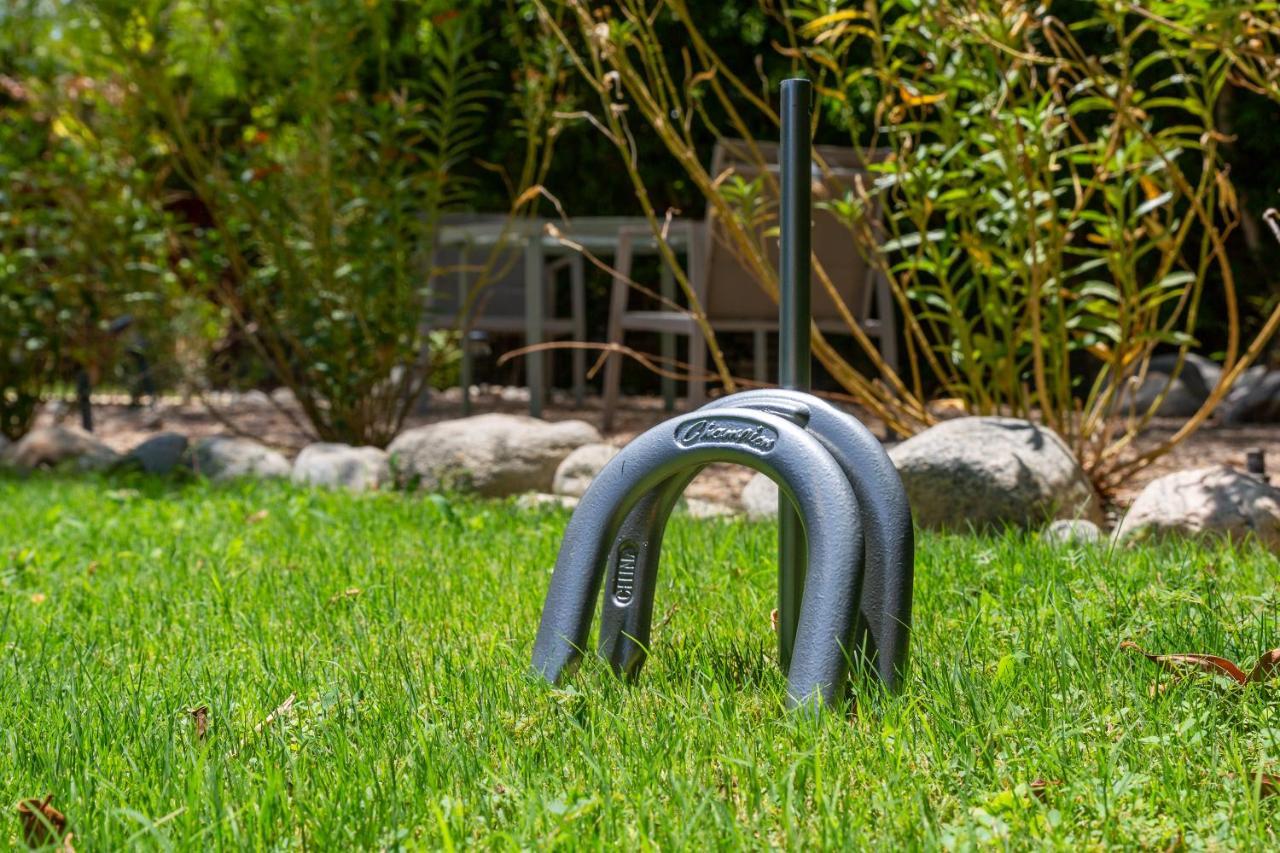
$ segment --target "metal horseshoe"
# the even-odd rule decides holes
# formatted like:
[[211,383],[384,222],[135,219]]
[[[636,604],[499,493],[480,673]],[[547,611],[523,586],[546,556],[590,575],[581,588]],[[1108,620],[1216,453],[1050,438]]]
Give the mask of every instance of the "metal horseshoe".
[[[793,707],[816,700],[829,704],[841,698],[847,673],[847,651],[856,620],[855,602],[861,581],[862,533],[856,498],[847,476],[830,453],[803,426],[777,413],[745,408],[727,408],[689,413],[658,425],[635,439],[605,466],[584,495],[567,528],[547,596],[534,647],[533,670],[554,683],[576,666],[586,645],[607,559],[612,551],[626,559],[633,549],[638,561],[641,548],[656,550],[650,542],[623,540],[613,547],[625,519],[647,493],[675,478],[686,478],[710,462],[733,462],[757,469],[774,479],[799,510],[804,522],[807,549],[812,558],[807,586],[801,607],[795,650],[788,676],[788,705]],[[605,594],[617,604],[633,600],[639,590],[622,570]],[[801,420],[808,412],[795,410],[792,415]]]
[[[907,660],[913,580],[914,542],[910,509],[901,479],[879,441],[856,419],[813,395],[778,389],[763,389],[734,394],[706,405],[700,411],[743,406],[800,420],[840,465],[854,492],[861,515],[865,559],[860,594],[851,604],[860,611],[852,650],[854,663],[869,667],[890,690],[899,688]],[[598,651],[622,677],[635,678],[644,662],[648,647],[661,544],[666,520],[696,471],[679,474],[649,492],[636,504],[622,525],[609,558],[607,588],[616,588],[621,574],[634,592],[622,599],[605,596]]]

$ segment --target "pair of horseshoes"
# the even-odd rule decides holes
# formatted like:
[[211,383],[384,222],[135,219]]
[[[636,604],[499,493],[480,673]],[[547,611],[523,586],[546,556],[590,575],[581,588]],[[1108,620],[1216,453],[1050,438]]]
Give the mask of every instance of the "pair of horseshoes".
[[583,497],[566,530],[544,607],[533,653],[533,672],[555,683],[575,668],[587,643],[596,602],[607,572],[598,651],[622,677],[636,677],[647,655],[660,550],[667,519],[681,493],[702,467],[712,462],[734,462],[759,470],[774,480],[798,510],[804,530],[807,571],[793,654],[788,670],[788,706],[840,701],[850,661],[869,667],[890,690],[899,687],[907,659],[914,558],[910,510],[900,478],[880,443],[860,422],[818,398],[802,392],[773,389],[736,393],[652,428],[634,440],[603,468]]

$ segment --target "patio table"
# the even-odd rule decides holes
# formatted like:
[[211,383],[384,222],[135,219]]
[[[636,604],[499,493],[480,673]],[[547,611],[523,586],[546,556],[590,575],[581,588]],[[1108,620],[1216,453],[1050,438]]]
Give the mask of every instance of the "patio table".
[[[523,254],[526,347],[543,343],[543,324],[546,308],[544,304],[543,271],[548,258],[575,254],[577,250],[564,242],[579,245],[597,257],[612,259],[616,255],[621,235],[627,234],[633,254],[657,255],[661,246],[644,217],[583,216],[566,221],[546,218],[498,219],[441,226],[436,240],[440,246],[491,248],[500,245],[520,248]],[[530,393],[530,415],[541,417],[546,383],[543,360],[535,357],[526,359],[526,375]],[[666,241],[676,252],[687,251],[687,229],[671,227]],[[663,297],[671,298],[673,291],[670,272],[664,265],[662,278]],[[674,347],[674,341],[663,341],[663,354]],[[669,380],[664,380],[664,396],[667,396]],[[557,234],[547,227],[553,226]]]

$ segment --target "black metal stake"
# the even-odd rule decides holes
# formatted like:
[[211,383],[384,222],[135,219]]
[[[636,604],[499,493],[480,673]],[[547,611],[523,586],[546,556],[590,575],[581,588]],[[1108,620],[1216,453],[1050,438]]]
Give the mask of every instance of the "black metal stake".
[[[810,264],[811,242],[811,183],[812,166],[810,132],[811,83],[804,79],[789,79],[782,83],[781,91],[779,329],[779,383],[788,390],[809,391],[811,384],[810,326],[811,318]],[[789,669],[807,566],[804,529],[800,518],[787,496],[779,493],[778,570],[779,574],[778,637],[780,662],[784,672]]]

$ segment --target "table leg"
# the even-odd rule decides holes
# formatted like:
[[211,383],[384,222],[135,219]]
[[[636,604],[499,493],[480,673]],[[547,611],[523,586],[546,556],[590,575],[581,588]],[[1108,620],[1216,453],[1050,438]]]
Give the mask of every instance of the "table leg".
[[[525,324],[525,346],[535,346],[543,342],[544,295],[543,290],[544,259],[540,236],[534,234],[525,245],[524,254]],[[532,417],[541,417],[543,408],[544,384],[544,356],[540,351],[528,354],[524,359],[528,388],[530,395],[529,410]]]
[[457,272],[457,305],[459,319],[461,353],[460,376],[462,412],[463,417],[472,415],[472,402],[470,392],[473,379],[473,365],[470,344],[471,317],[463,315],[463,310],[467,303],[469,284],[466,271],[469,259],[468,248],[464,245],[459,254],[459,268]]
[[762,386],[767,383],[768,376],[767,357],[768,344],[767,329],[757,328],[753,330],[753,379]]
[[[574,327],[574,340],[581,343],[586,341],[585,300],[585,274],[582,254],[574,254],[570,260],[571,290],[571,311]],[[576,347],[572,352],[571,359],[573,374],[573,391],[576,408],[582,409],[585,402],[586,351]]]
[[[659,254],[660,268],[660,293],[664,300],[674,300],[675,291],[673,274],[670,268]],[[674,333],[662,332],[660,336],[660,352],[665,369],[673,369],[676,350]],[[661,387],[665,412],[672,412],[675,408],[675,380],[669,376],[663,375],[661,379]],[[665,305],[659,310],[669,310],[669,306]]]

